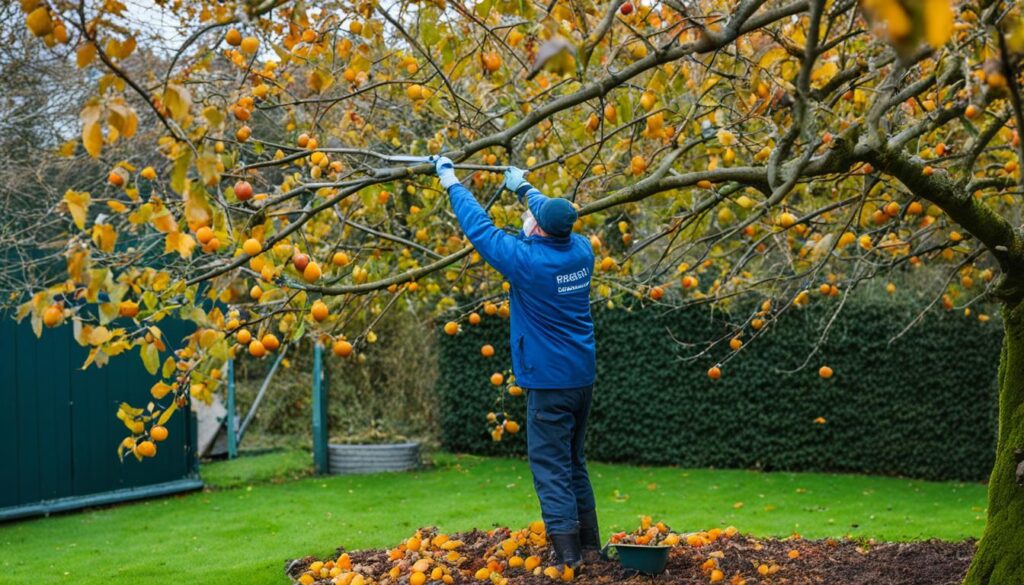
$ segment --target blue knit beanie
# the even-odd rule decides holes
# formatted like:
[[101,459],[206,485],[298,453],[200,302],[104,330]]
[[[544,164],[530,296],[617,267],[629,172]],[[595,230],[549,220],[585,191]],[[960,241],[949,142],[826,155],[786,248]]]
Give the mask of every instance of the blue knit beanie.
[[549,198],[533,213],[540,228],[549,235],[556,237],[565,237],[571,234],[574,225],[578,217],[577,212],[572,203],[563,198]]

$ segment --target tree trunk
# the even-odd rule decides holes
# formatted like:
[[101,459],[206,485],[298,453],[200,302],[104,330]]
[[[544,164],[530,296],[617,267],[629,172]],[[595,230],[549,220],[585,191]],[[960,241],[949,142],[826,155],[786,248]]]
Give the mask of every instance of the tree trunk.
[[1018,303],[1014,306],[1004,308],[1003,315],[1005,333],[998,376],[999,396],[998,435],[995,464],[989,481],[987,519],[985,530],[965,580],[965,585],[1014,585],[1024,583],[1024,303]]

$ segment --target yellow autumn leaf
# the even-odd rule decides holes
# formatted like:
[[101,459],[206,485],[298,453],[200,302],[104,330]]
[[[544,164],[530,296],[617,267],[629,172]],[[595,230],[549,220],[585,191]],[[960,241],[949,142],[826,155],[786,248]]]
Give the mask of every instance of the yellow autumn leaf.
[[328,72],[317,69],[311,72],[307,81],[309,88],[318,93],[322,93],[332,86],[334,82],[334,77]]
[[161,207],[159,212],[155,211],[150,218],[150,220],[155,229],[156,229],[162,233],[169,233],[178,231],[178,225],[172,214],[165,208]]
[[134,37],[130,37],[119,43],[118,50],[115,56],[119,59],[124,60],[133,53],[136,47],[136,41]]
[[52,19],[49,10],[46,6],[40,6],[30,11],[26,18],[26,24],[35,37],[42,37],[51,33],[54,28]]
[[110,200],[106,202],[108,207],[115,213],[121,213],[125,212],[128,208],[124,204],[119,201],[114,200]]
[[811,74],[811,79],[812,85],[816,88],[820,88],[827,84],[839,71],[838,65],[833,61],[828,61],[813,70]]
[[115,357],[134,346],[123,339],[107,344],[102,351],[109,357]]
[[83,145],[88,154],[94,158],[98,158],[102,149],[103,139],[101,125],[97,122],[88,123],[83,126],[82,137]]
[[[220,180],[220,172],[219,159],[216,154],[209,152],[204,152],[195,162],[195,166],[205,184],[213,184]],[[178,165],[174,167],[177,169]]]
[[884,0],[879,2],[876,9],[878,18],[885,26],[891,41],[896,42],[901,42],[907,38],[912,32],[913,28],[910,18],[905,9],[896,0]]
[[113,226],[109,224],[95,224],[92,230],[92,241],[102,250],[109,253],[113,251],[117,240],[117,233]]
[[191,97],[189,91],[184,87],[174,83],[169,83],[164,93],[163,100],[164,104],[175,120],[182,120],[187,116],[191,105]]
[[165,247],[165,253],[177,252],[181,257],[186,258],[190,257],[196,244],[195,240],[188,234],[176,231],[167,233]]
[[69,158],[74,156],[77,145],[77,142],[73,140],[69,140],[63,143],[62,143],[58,150],[59,155],[66,158]]
[[80,229],[84,229],[91,198],[89,192],[77,192],[69,189],[65,194],[64,198],[64,202],[73,219],[76,226]]
[[[122,100],[108,103],[108,123],[114,129],[124,138],[130,138],[135,134],[138,121],[135,111]],[[115,141],[112,137],[111,142]]]
[[88,335],[87,339],[89,344],[96,346],[103,344],[113,338],[113,334],[109,329],[104,326],[97,326],[99,327],[92,328]]
[[190,230],[194,232],[203,226],[211,225],[212,221],[212,210],[209,204],[207,192],[199,185],[192,181],[191,188],[186,190],[183,196],[184,200],[184,218]]
[[153,385],[150,391],[154,399],[160,400],[165,396],[172,390],[171,386],[161,381]]
[[224,111],[220,108],[211,105],[204,108],[202,113],[203,115],[212,127],[219,127],[224,120]]
[[788,58],[789,55],[785,49],[781,47],[775,46],[764,53],[761,57],[758,63],[761,68],[765,69],[769,69],[776,63]]
[[925,38],[928,43],[937,48],[943,46],[951,37],[954,25],[954,14],[950,0],[924,0]]
[[177,402],[172,402],[170,406],[161,414],[157,422],[160,425],[164,425],[170,418],[173,414],[177,408]]
[[89,256],[87,251],[82,250],[69,254],[67,261],[67,271],[70,278],[77,282],[82,281],[85,271],[88,267]]
[[79,68],[84,68],[91,64],[97,55],[96,46],[90,42],[86,42],[79,46],[76,53],[76,63]]

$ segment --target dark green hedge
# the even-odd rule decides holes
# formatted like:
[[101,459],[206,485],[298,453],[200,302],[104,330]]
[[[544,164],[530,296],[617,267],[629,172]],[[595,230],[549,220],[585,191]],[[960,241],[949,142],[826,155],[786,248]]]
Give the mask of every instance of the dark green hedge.
[[[889,347],[888,340],[914,317],[914,306],[868,301],[847,304],[821,349],[806,368],[791,375],[817,341],[828,314],[823,306],[791,311],[723,367],[722,380],[710,381],[705,371],[730,351],[724,342],[700,361],[684,361],[728,329],[722,314],[716,316],[706,308],[670,311],[660,308],[599,310],[595,313],[598,373],[587,445],[589,458],[600,461],[685,466],[864,472],[932,479],[985,480],[993,462],[996,428],[996,376],[1002,332],[998,321],[987,323],[944,312],[929,313],[925,321]],[[510,364],[507,321],[487,316],[479,326],[465,325],[458,336],[440,335],[440,373],[438,387],[442,405],[442,441],[449,450],[486,454],[524,454],[525,433],[498,443],[491,442],[484,414],[506,409],[514,419],[524,422],[525,397],[498,399],[488,376]],[[825,363],[836,371],[831,380],[821,379],[816,370]],[[487,342],[495,346],[496,356],[483,358],[478,348]],[[816,417],[825,417],[826,424],[815,424]],[[678,342],[698,344],[687,348]]]

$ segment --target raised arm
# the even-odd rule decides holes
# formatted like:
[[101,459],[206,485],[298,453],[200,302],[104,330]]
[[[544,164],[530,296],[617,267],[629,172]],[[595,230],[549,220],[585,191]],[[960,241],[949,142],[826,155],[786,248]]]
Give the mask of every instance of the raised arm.
[[544,232],[548,235],[556,237],[565,237],[569,236],[578,217],[576,210],[570,202],[561,198],[550,198],[544,195],[526,180],[524,170],[514,167],[509,167],[505,172],[505,187],[516,194],[520,202],[526,205]]
[[525,259],[525,244],[519,239],[497,228],[471,192],[460,183],[454,172],[454,166],[451,160],[445,157],[439,157],[435,162],[435,168],[442,185],[449,195],[452,208],[463,231],[469,240],[484,259],[513,284],[525,281],[529,267]]

